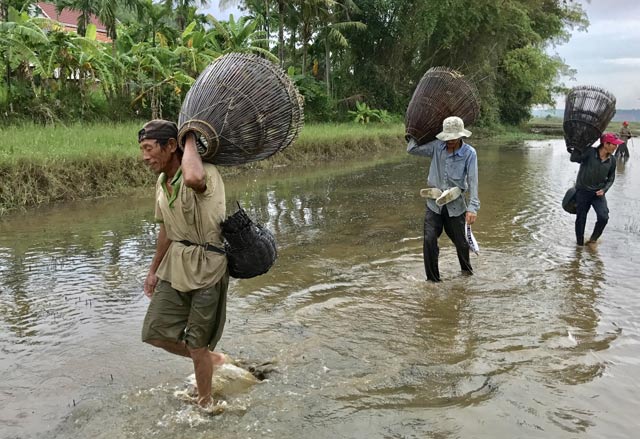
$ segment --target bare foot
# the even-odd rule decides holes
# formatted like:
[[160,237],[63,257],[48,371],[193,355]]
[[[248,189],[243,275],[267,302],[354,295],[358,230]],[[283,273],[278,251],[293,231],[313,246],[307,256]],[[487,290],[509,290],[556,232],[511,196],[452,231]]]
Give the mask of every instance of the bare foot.
[[209,415],[216,415],[221,414],[224,410],[226,405],[226,401],[221,401],[215,400],[210,397],[208,403],[204,404],[198,404],[198,407],[205,413]]
[[205,408],[211,405],[214,401],[211,395],[209,395],[205,397],[198,397],[197,399],[197,403],[200,407]]
[[226,360],[226,356],[223,353],[213,352],[214,351],[210,352],[214,369],[218,368],[224,364]]

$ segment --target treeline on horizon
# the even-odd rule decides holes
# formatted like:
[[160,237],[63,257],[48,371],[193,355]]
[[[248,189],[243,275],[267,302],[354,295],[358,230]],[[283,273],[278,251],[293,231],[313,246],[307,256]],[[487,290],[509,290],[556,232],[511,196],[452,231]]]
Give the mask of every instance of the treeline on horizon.
[[[244,16],[221,21],[198,10],[202,3],[191,0],[167,0],[158,4],[150,0],[57,0],[56,7],[81,11],[77,33],[66,32],[56,23],[33,14],[35,2],[20,0],[0,0],[0,55],[2,59],[0,89],[0,118],[6,122],[34,121],[46,123],[83,120],[118,121],[133,118],[177,118],[181,102],[198,74],[217,57],[230,52],[256,53],[285,68],[305,98],[305,118],[310,121],[385,120],[402,117],[418,81],[431,66],[449,66],[465,74],[478,86],[482,102],[480,125],[517,124],[529,119],[532,105],[554,105],[553,95],[564,90],[559,78],[571,72],[562,60],[547,53],[548,46],[568,40],[573,29],[585,29],[589,22],[580,4],[573,0],[283,0],[222,0],[220,6],[240,6]],[[105,25],[112,43],[96,41],[96,29],[87,18],[94,13]]]

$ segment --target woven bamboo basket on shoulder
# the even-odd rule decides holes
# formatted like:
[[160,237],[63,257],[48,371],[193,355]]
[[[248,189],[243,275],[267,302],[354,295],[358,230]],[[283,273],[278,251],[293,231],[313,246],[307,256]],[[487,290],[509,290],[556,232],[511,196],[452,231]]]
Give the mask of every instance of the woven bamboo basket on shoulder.
[[405,119],[405,137],[407,141],[414,139],[419,145],[435,139],[437,134],[442,131],[442,124],[445,118],[452,116],[457,116],[461,118],[466,126],[471,125],[477,120],[480,110],[480,101],[479,94],[474,84],[457,71],[447,67],[431,67],[422,77],[416,89],[408,106]]
[[218,165],[238,165],[264,159],[286,148],[295,141],[303,125],[303,99],[294,85],[284,71],[269,61],[252,54],[232,53],[216,59],[200,74],[187,94],[180,110],[178,142],[183,145],[186,134],[191,132],[196,135],[198,150],[203,160]]
[[563,124],[564,137],[567,148],[575,148],[582,151],[596,142],[605,130],[615,114],[616,97],[604,89],[593,86],[578,86],[570,90],[566,97]]

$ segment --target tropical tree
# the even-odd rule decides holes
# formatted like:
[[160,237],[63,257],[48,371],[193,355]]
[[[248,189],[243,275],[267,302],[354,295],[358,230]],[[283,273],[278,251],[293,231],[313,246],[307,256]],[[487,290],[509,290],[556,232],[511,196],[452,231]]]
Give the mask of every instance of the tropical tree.
[[263,47],[267,42],[264,31],[256,30],[258,23],[257,21],[246,17],[241,17],[237,22],[231,13],[227,22],[219,22],[213,15],[209,14],[206,19],[213,27],[218,36],[222,41],[221,47],[224,53],[237,52],[252,53],[259,54],[272,61],[278,63],[278,58]]
[[[222,53],[235,51],[256,53],[289,68],[290,74],[305,97],[305,110],[309,119],[322,120],[348,114],[347,109],[363,114],[377,109],[384,117],[384,110],[403,113],[421,75],[430,67],[443,64],[465,73],[480,88],[483,121],[517,123],[527,118],[530,105],[551,102],[552,93],[562,87],[558,75],[568,70],[562,61],[549,55],[549,46],[568,39],[570,29],[583,29],[588,23],[578,0],[440,0],[222,0],[220,4],[241,4],[246,16],[224,21],[200,14],[196,8],[207,3],[200,0],[166,0],[159,5],[150,0],[58,0],[58,8],[69,8],[81,11],[77,35],[65,33],[50,21],[39,21],[21,13],[33,0],[0,0],[0,57],[4,78],[0,87],[0,101],[5,103],[5,114],[34,115],[33,108],[41,108],[41,121],[57,115],[84,117],[107,107],[114,118],[135,111],[158,117],[164,114],[174,117],[188,87],[205,66]],[[92,13],[99,17],[107,27],[114,44],[106,45],[95,41],[96,29],[88,20]],[[278,26],[277,52],[268,40]]]
[[299,14],[300,34],[302,41],[302,74],[305,75],[308,62],[307,60],[309,44],[317,26],[320,24],[320,17],[329,15],[329,10],[332,0],[297,0],[296,8]]
[[29,17],[26,12],[20,12],[10,6],[6,11],[7,21],[0,23],[0,54],[6,69],[6,75],[5,79],[7,98],[10,110],[13,110],[12,77],[13,71],[21,71],[25,77],[31,78],[30,64],[38,61],[37,47],[46,46],[49,40],[44,29],[49,24],[48,20]]
[[186,28],[182,34],[173,53],[181,60],[181,66],[184,73],[194,78],[209,64],[224,52],[217,41],[215,33],[211,32],[206,32],[201,26],[197,26],[197,22],[193,20]]
[[174,11],[176,22],[180,31],[184,30],[187,23],[191,22],[195,18],[194,15],[198,6],[206,6],[209,0],[164,0],[168,8]]
[[[173,52],[169,47],[159,46],[153,46],[147,42],[140,42],[132,47],[131,53],[134,59],[134,63],[130,75],[136,85],[131,91],[135,96],[132,101],[132,106],[139,106],[141,107],[150,106],[151,110],[152,118],[162,118],[162,103],[163,87],[170,82],[172,75],[175,62],[175,56]],[[164,78],[164,81],[158,78]]]
[[142,8],[141,20],[142,26],[146,40],[150,34],[152,46],[156,46],[156,38],[167,38],[173,34],[172,28],[168,23],[168,17],[170,17],[171,13],[170,7],[165,3],[154,3],[153,0],[141,0],[141,10]]
[[94,15],[104,24],[108,35],[113,42],[113,49],[115,54],[115,49],[117,37],[117,23],[116,12],[120,6],[136,11],[141,18],[145,11],[145,7],[141,0],[56,0],[56,9],[59,14],[64,9],[76,10],[80,12],[77,24],[78,34],[82,36],[86,36],[87,29],[91,22],[91,16]]
[[366,25],[360,21],[341,21],[341,17],[345,17],[348,20],[351,12],[357,11],[357,6],[350,0],[343,0],[342,2],[334,1],[328,3],[329,7],[325,11],[326,15],[323,18],[324,26],[320,28],[318,38],[323,42],[325,51],[325,80],[327,96],[331,96],[331,49],[345,49],[350,46],[343,31],[356,30],[362,31],[366,30]]

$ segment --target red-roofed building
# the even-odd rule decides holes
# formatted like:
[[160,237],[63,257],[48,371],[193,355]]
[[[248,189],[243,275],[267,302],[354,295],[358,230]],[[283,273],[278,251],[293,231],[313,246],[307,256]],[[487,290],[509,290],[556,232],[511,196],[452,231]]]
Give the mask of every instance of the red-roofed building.
[[[67,32],[77,32],[78,25],[77,27],[78,18],[81,14],[81,12],[76,10],[64,9],[58,14],[54,3],[38,2],[35,4],[36,8],[36,15],[51,19],[60,23]],[[95,15],[91,14],[90,19],[90,23],[96,25],[96,40],[103,42],[109,42],[113,41],[107,36],[107,31],[106,27]]]

